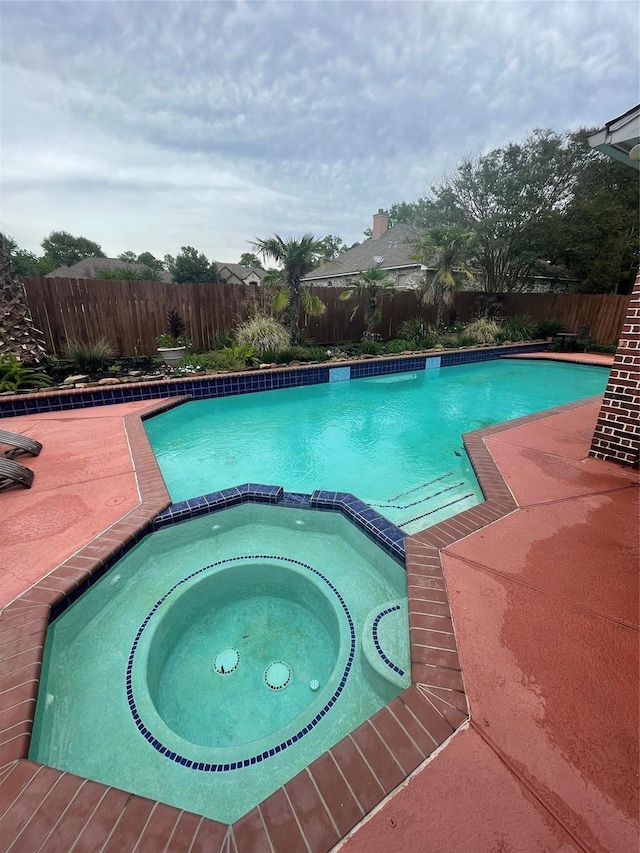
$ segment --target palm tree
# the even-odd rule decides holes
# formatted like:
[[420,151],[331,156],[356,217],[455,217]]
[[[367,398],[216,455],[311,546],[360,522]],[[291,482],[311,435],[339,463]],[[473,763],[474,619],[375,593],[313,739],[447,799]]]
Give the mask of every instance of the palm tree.
[[474,253],[474,233],[457,227],[437,227],[430,229],[417,244],[413,259],[436,271],[431,281],[426,275],[424,286],[419,291],[424,304],[435,304],[437,313],[436,318],[436,328],[441,328],[445,307],[452,304],[454,293],[461,287],[465,280],[472,282],[475,278],[475,271],[470,263]]
[[[376,267],[361,272],[353,287],[341,294],[340,300],[350,300],[354,294],[359,297],[363,296],[367,299],[364,311],[365,329],[364,338],[372,338],[374,329],[380,318],[380,305],[385,295],[390,294],[395,290],[394,284],[383,269]],[[356,305],[350,319],[354,317],[359,309]]]
[[14,275],[5,242],[6,238],[0,233],[0,353],[7,355],[11,354],[24,362],[37,364],[43,360],[46,354],[41,332],[34,327],[30,311],[28,307],[24,285]]
[[275,233],[272,238],[258,239],[250,245],[265,260],[269,258],[282,265],[281,273],[271,274],[270,279],[278,287],[273,304],[274,310],[289,309],[289,325],[292,344],[297,345],[299,334],[299,310],[301,301],[306,314],[316,316],[323,313],[325,306],[317,296],[311,296],[308,290],[302,286],[301,279],[313,269],[324,255],[324,245],[310,234],[306,234],[298,240],[290,238],[285,240]]

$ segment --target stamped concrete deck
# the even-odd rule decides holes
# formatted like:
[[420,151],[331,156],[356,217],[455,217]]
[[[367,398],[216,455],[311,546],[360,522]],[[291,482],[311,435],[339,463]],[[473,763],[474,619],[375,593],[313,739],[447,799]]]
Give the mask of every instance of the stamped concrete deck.
[[[590,850],[617,851],[637,850],[638,472],[586,458],[599,404],[590,403],[510,429],[492,428],[469,439],[493,492],[485,521],[508,512],[507,516],[461,539],[474,524],[461,518],[435,533],[412,536],[407,564],[440,549],[472,721],[340,842],[340,802],[333,804],[335,819],[307,813],[305,826],[317,828],[319,844],[282,824],[292,801],[275,802],[231,833],[216,823],[136,797],[43,768],[23,760],[0,767],[0,851],[73,850],[216,850],[326,849],[337,842],[344,851]],[[73,470],[86,473],[47,489],[0,494],[4,526],[8,511],[20,535],[0,539],[3,602],[23,591],[128,511],[135,515],[139,500],[122,418],[150,405],[143,403],[12,419],[10,427],[43,441],[48,451],[29,463],[38,476],[47,465],[64,473],[64,453],[78,452]],[[310,798],[297,787],[296,815],[317,807],[317,789]],[[360,762],[358,803],[373,780],[367,766]],[[322,767],[307,778],[311,790],[322,784]],[[71,525],[65,524],[64,504],[73,508]],[[147,501],[161,502],[161,495],[146,494]],[[343,792],[351,803],[353,782]]]
[[391,850],[417,851],[593,851],[627,853],[638,850],[638,518],[638,471],[591,459],[587,455],[600,404],[595,403],[485,437],[484,441],[514,495],[519,508],[501,520],[441,550],[470,713],[470,723],[340,847],[342,853]]

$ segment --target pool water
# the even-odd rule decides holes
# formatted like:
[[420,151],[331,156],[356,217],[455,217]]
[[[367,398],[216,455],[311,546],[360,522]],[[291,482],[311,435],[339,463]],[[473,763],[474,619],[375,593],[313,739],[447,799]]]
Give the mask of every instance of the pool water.
[[410,682],[406,571],[338,513],[246,504],[157,531],[144,539],[51,624],[48,631],[30,752],[33,760],[225,822],[235,821],[404,690]]
[[[339,622],[321,588],[287,561],[256,559],[226,564],[221,570],[208,572],[171,606],[153,635],[146,661],[147,688],[158,713],[170,729],[192,743],[214,747],[233,747],[270,735],[305,711],[312,697],[309,685],[314,678],[323,688],[329,684],[339,656]],[[342,658],[348,657],[348,646],[344,646]]]
[[538,360],[502,359],[489,362],[191,402],[145,421],[145,427],[173,502],[245,483],[280,485],[288,491],[310,493],[316,489],[352,492],[410,534],[484,500],[461,440],[463,433],[604,392],[609,371],[601,368]]

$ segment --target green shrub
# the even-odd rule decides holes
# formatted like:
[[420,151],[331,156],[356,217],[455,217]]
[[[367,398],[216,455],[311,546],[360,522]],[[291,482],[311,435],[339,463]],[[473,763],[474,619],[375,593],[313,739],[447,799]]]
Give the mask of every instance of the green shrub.
[[540,338],[553,337],[564,331],[565,325],[557,319],[552,318],[539,321],[536,325],[535,332],[535,337]]
[[429,336],[432,327],[419,317],[413,317],[401,323],[398,329],[398,334],[399,338],[417,343],[424,338]]
[[434,346],[437,348],[456,348],[460,346],[459,337],[457,334],[450,334],[442,334],[438,336],[438,341]]
[[68,341],[66,349],[67,358],[70,360],[81,370],[89,372],[94,372],[102,370],[114,356],[114,352],[110,344],[103,338],[102,338],[93,343],[86,343],[76,340]]
[[187,371],[238,371],[243,369],[249,364],[254,364],[258,356],[251,346],[245,345],[232,347],[201,353],[194,353],[186,355],[178,364],[178,368]]
[[212,350],[216,350],[226,348],[233,345],[233,333],[231,329],[225,328],[218,329],[210,336],[210,345]]
[[401,353],[401,352],[415,349],[415,345],[412,340],[396,339],[387,342],[384,347],[386,353],[393,354]]
[[500,325],[494,321],[483,318],[479,318],[466,326],[464,330],[457,340],[458,345],[462,339],[468,341],[467,345],[489,344],[497,342],[503,335],[503,331]]
[[51,385],[51,380],[49,376],[32,368],[26,366],[21,362],[13,354],[0,354],[0,391],[16,391],[20,389],[34,389],[43,388]]
[[296,361],[302,362],[319,361],[326,361],[331,357],[327,354],[327,350],[320,347],[313,347],[299,346],[297,347],[292,347],[282,350],[266,350],[262,353],[262,357],[265,363],[287,364]]
[[309,361],[320,361],[318,362],[327,361],[331,357],[326,348],[315,346],[307,347],[307,351],[309,355]]
[[262,354],[268,350],[276,351],[288,349],[290,345],[290,334],[282,325],[273,318],[266,315],[257,315],[238,327],[235,333],[235,339],[238,344],[249,344],[258,352]]
[[610,345],[594,343],[587,344],[587,352],[602,353],[616,353],[617,349],[617,345]]
[[376,356],[382,354],[384,350],[383,346],[380,342],[373,340],[367,339],[363,339],[360,345],[360,350],[361,354],[374,355]]
[[516,341],[524,341],[531,340],[535,337],[537,329],[537,325],[528,314],[519,314],[508,318],[502,323],[503,336],[505,340]]

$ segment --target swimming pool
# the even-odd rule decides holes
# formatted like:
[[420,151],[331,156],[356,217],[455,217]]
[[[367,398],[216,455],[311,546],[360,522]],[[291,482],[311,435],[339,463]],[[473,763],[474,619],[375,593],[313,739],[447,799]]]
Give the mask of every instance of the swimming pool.
[[609,372],[601,368],[554,362],[502,359],[484,363],[432,369],[186,403],[145,422],[145,427],[172,499],[178,501],[243,483],[277,484],[292,492],[312,493],[315,489],[345,491],[356,495],[409,534],[423,529],[484,500],[460,438],[463,433],[603,392]]
[[237,819],[403,691],[411,683],[405,570],[337,513],[245,504],[155,532],[144,539],[50,625],[48,632],[30,755],[36,761],[229,823]]

